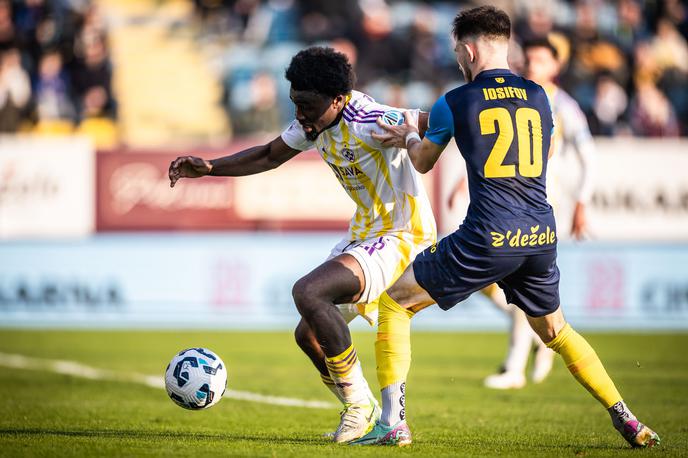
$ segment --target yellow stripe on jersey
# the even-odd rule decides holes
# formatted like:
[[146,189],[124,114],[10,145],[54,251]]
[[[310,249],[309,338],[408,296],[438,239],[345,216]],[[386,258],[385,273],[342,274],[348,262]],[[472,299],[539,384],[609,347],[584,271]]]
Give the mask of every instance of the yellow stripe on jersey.
[[[359,240],[363,240],[367,232],[367,228],[372,224],[373,216],[368,212],[364,211],[370,207],[364,201],[364,196],[362,196],[356,188],[356,181],[350,181],[346,176],[342,176],[351,195],[357,205],[357,209],[354,218],[357,224],[357,234],[352,230],[352,239]],[[341,143],[350,148],[348,127],[343,119],[340,122],[342,137]],[[336,158],[337,141],[330,135],[330,149],[333,151],[332,156]],[[336,165],[344,167],[343,159],[340,156],[340,161]],[[363,171],[362,173],[364,177],[368,178]],[[369,191],[367,187],[365,191]]]
[[386,184],[395,195],[395,204],[393,208],[394,215],[393,213],[388,211],[383,201],[382,204],[386,211],[387,219],[383,214],[383,226],[376,232],[375,237],[378,237],[387,233],[393,229],[396,213],[399,213],[397,206],[396,192],[394,192],[394,187],[392,183],[389,171],[389,167],[381,151],[372,147],[358,137],[353,136],[359,143],[360,147],[370,154],[376,164],[378,171],[382,173]]
[[[371,146],[356,136],[352,135],[359,142],[359,146],[369,153],[376,163],[378,170],[382,172],[384,179],[389,188],[395,195],[395,199],[394,214],[387,225],[383,215],[383,227],[376,232],[376,237],[386,234],[393,228],[394,220],[399,216],[403,217],[404,207],[404,201],[399,199],[391,180],[389,169],[384,156],[381,151]],[[433,242],[436,240],[436,232],[433,226],[431,233],[427,233],[424,227],[422,214],[417,205],[415,197],[404,193],[409,204],[409,208],[410,216],[409,220],[411,225],[410,231],[414,236],[413,245],[418,246],[427,240],[429,234]],[[377,199],[377,194],[373,197]],[[402,216],[397,214],[402,212]]]
[[[392,215],[387,210],[382,199],[379,196],[369,176],[363,174],[366,179],[359,181],[366,189],[372,201],[372,205],[368,210],[366,217],[366,225],[363,232],[360,234],[359,239],[363,240],[369,237],[370,232],[373,228],[375,218],[378,214],[382,219],[383,223],[383,227],[388,227],[391,229],[393,226],[393,222]],[[344,144],[349,145],[352,137],[357,139],[351,135],[348,125],[345,123],[341,123],[341,128]]]
[[[410,222],[411,226],[410,231],[414,236],[414,245],[417,246],[428,240],[429,235],[432,243],[436,242],[436,230],[434,224],[430,225],[432,226],[430,233],[426,232],[424,225],[424,219],[421,211],[421,207],[418,206],[415,197],[407,194],[411,215]],[[432,213],[429,217],[433,218]]]
[[[336,127],[323,132],[315,142],[321,155],[332,169],[343,187],[357,207],[350,223],[349,236],[353,242],[389,235],[403,238],[411,247],[411,255],[435,239],[432,211],[418,176],[405,152],[395,148],[382,148],[371,138],[376,126],[367,118],[363,122],[348,110],[342,117]],[[383,108],[363,94],[353,91],[348,102],[354,112],[373,118],[372,112]]]
[[[369,227],[374,223],[375,215],[371,213],[371,209],[368,205],[358,204],[356,212],[356,216],[363,220],[362,226],[357,236],[352,233],[352,238],[359,240],[363,240],[366,238],[369,231]],[[353,147],[350,144],[351,136],[350,131],[346,123],[343,118],[340,122],[342,137],[342,143],[348,147]],[[370,187],[365,185],[365,181],[369,181],[369,177],[362,171],[364,178],[361,183],[365,188],[369,195],[370,193]],[[358,191],[354,191],[358,196]]]
[[[340,175],[343,184],[354,202],[356,203],[357,209],[354,218],[355,225],[351,224],[351,235],[352,239],[360,240],[361,238],[362,232],[369,223],[362,221],[362,217],[367,215],[361,215],[360,209],[367,207],[352,182],[343,174]],[[343,160],[337,156],[337,143],[331,134],[327,133],[328,139],[324,142],[327,146],[327,150],[323,148],[323,157],[327,154],[332,157],[335,166],[344,168]]]
[[369,145],[361,139],[352,134],[351,136],[356,140],[361,148],[362,148],[372,156],[376,163],[378,168],[383,174],[385,181],[391,190],[395,189],[390,178],[389,167],[386,162],[380,150],[373,147]]

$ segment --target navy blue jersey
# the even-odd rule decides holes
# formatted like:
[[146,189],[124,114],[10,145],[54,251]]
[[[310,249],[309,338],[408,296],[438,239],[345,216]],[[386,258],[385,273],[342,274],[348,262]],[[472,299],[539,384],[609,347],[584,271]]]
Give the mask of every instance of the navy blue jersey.
[[553,126],[552,112],[546,93],[542,87],[505,69],[496,69],[481,72],[474,81],[453,90],[440,97],[431,110],[428,130],[424,136],[434,143],[445,146],[453,136],[466,162],[470,197],[470,204],[465,219],[457,232],[460,240],[473,248],[491,255],[524,255],[548,252],[556,249],[556,230],[552,208],[546,200],[546,170]]

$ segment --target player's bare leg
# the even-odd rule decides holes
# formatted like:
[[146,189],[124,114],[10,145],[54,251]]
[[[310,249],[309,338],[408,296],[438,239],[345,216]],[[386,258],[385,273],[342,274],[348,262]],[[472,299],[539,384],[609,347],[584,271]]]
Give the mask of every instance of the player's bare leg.
[[325,385],[343,405],[345,402],[329,373],[326,363],[326,357],[319,344],[315,335],[308,325],[305,320],[301,319],[296,327],[294,335],[297,344],[301,349],[309,358],[320,374],[321,380]]
[[[334,436],[335,442],[347,442],[362,436],[372,428],[379,413],[379,409],[363,375],[360,363],[352,343],[348,325],[335,304],[356,302],[364,288],[364,274],[359,264],[352,256],[344,254],[322,264],[297,282],[292,291],[296,306],[323,354],[325,366],[341,400],[346,404],[341,416],[341,421]],[[320,355],[306,336],[306,332],[303,326],[297,330],[300,345],[305,344],[309,356],[318,369],[322,372],[318,359]]]
[[355,445],[390,445],[403,446],[411,444],[411,434],[405,419],[405,400],[406,380],[410,367],[411,359],[410,336],[410,320],[415,313],[435,302],[424,289],[416,282],[412,264],[410,265],[398,280],[379,298],[378,334],[375,342],[378,380],[382,389],[382,414],[378,423],[371,432],[351,443]]
[[540,317],[528,317],[529,322],[534,330],[548,347],[561,355],[569,370],[579,383],[583,386],[606,408],[610,415],[614,426],[624,438],[634,447],[652,447],[660,443],[660,439],[657,434],[638,420],[626,405],[611,379],[608,375],[596,353],[586,340],[575,331],[565,320],[560,308],[553,313]]

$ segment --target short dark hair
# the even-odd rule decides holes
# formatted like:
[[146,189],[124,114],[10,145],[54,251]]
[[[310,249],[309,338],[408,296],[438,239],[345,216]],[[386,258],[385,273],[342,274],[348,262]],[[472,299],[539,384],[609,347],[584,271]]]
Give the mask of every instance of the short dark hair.
[[334,98],[339,95],[346,95],[352,91],[355,81],[355,76],[351,65],[345,55],[328,47],[311,47],[297,53],[292,59],[285,73],[285,77],[291,84],[292,89],[300,91],[311,91]]
[[524,53],[531,48],[545,48],[549,50],[554,58],[557,59],[559,58],[559,54],[557,48],[553,45],[549,39],[545,38],[536,38],[524,42],[522,48]]
[[493,6],[482,6],[461,11],[454,19],[453,24],[453,33],[454,37],[457,41],[461,41],[465,38],[469,37],[473,37],[477,38],[482,36],[490,38],[502,38],[509,39],[511,34],[511,22],[508,15],[504,11]]

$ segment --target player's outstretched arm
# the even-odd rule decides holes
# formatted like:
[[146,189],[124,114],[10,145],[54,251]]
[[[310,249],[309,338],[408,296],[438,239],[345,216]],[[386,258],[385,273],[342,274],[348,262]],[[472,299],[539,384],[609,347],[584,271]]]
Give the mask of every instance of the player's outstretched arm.
[[297,155],[301,151],[290,148],[279,136],[277,138],[266,144],[252,147],[231,155],[211,160],[206,160],[198,157],[188,156],[179,157],[170,164],[169,171],[170,186],[174,187],[179,178],[196,178],[208,175],[217,176],[244,176],[264,172],[275,168]]

